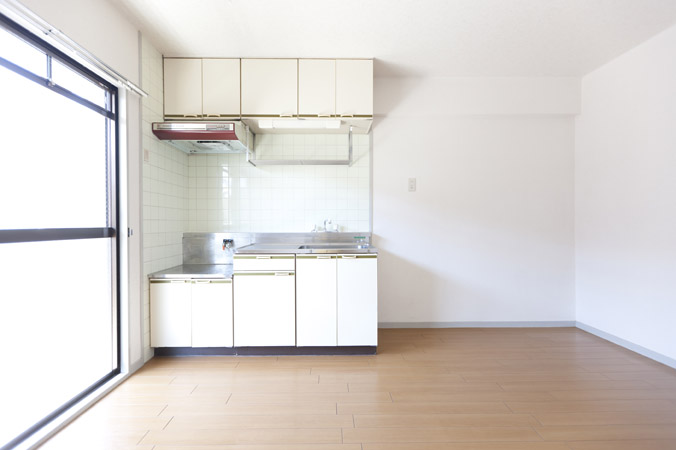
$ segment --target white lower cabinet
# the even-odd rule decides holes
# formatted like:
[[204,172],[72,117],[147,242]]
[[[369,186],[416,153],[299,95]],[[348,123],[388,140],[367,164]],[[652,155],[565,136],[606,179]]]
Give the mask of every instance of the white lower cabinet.
[[295,346],[295,272],[260,272],[238,273],[234,274],[234,346],[239,347],[272,346]]
[[338,255],[337,264],[337,342],[339,346],[377,346],[377,255],[371,254],[360,254],[358,255]]
[[191,285],[192,305],[192,347],[233,347],[233,323],[232,280],[194,280]]
[[150,280],[150,301],[151,347],[233,347],[232,284],[231,280]]
[[150,303],[151,347],[191,347],[191,285],[189,280],[154,281],[150,281]]
[[285,346],[313,347],[350,346],[377,346],[377,254],[299,255],[288,254],[284,255],[235,255],[233,280],[150,280],[151,347],[262,347]]
[[296,255],[296,332],[297,346],[337,346],[337,340],[336,267],[336,255]]

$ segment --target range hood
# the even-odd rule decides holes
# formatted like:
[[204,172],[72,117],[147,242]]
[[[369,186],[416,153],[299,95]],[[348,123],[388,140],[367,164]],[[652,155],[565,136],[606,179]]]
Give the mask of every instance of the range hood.
[[253,151],[253,136],[247,125],[241,122],[157,122],[152,124],[152,130],[156,137],[172,145],[182,151],[189,154],[206,153],[245,153]]

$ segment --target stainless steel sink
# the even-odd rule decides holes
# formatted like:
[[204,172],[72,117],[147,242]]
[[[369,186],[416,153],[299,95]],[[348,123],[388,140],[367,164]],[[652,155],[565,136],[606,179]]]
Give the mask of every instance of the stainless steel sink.
[[298,249],[319,250],[348,250],[367,249],[371,246],[368,244],[353,244],[347,243],[343,244],[338,243],[334,244],[307,244],[299,246]]

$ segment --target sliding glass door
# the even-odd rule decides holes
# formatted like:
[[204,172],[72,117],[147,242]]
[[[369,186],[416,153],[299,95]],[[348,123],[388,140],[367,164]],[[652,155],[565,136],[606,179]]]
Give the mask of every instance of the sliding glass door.
[[0,14],[0,356],[0,448],[16,445],[84,396],[119,372],[118,281],[116,130],[117,89]]

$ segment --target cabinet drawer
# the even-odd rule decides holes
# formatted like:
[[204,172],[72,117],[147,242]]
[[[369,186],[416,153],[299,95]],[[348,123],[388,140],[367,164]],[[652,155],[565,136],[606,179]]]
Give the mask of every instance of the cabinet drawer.
[[279,254],[269,255],[234,255],[233,268],[234,272],[249,271],[295,271],[295,255],[291,254]]

